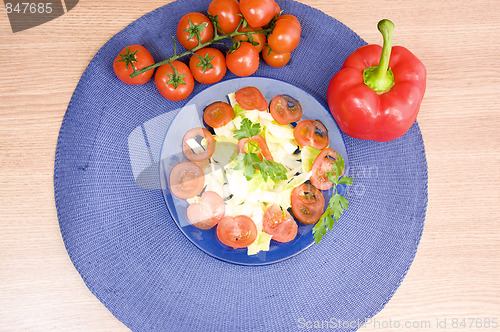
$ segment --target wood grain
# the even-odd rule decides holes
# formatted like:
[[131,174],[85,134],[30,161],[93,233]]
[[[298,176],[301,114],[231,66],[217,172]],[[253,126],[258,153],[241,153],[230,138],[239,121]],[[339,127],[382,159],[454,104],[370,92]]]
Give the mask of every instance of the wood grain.
[[[403,330],[438,330],[436,322],[446,320],[444,331],[456,331],[452,327],[452,319],[487,318],[500,320],[500,181],[500,151],[500,89],[498,33],[500,29],[500,6],[495,0],[443,1],[383,1],[364,0],[355,2],[316,0],[302,1],[343,22],[370,43],[381,43],[375,24],[382,18],[389,18],[396,23],[395,43],[406,46],[424,62],[428,71],[428,86],[418,119],[424,137],[429,169],[429,201],[424,233],[414,262],[407,276],[393,298],[363,331],[396,331],[396,324],[416,324]],[[0,331],[129,331],[88,290],[70,261],[61,238],[54,202],[52,181],[55,148],[61,121],[78,80],[96,51],[110,38],[134,20],[165,3],[161,1],[109,1],[82,1],[66,15],[38,27],[16,33],[11,32],[6,13],[0,10],[0,73]],[[471,326],[463,331],[488,330]],[[423,328],[428,321],[430,329]]]

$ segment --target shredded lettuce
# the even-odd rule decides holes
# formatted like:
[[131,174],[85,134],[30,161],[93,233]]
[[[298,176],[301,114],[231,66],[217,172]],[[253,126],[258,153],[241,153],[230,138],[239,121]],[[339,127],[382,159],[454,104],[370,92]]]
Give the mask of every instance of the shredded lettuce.
[[260,232],[257,237],[256,239],[248,248],[247,254],[250,255],[254,255],[258,253],[260,251],[269,251],[270,243],[272,236],[264,232]]

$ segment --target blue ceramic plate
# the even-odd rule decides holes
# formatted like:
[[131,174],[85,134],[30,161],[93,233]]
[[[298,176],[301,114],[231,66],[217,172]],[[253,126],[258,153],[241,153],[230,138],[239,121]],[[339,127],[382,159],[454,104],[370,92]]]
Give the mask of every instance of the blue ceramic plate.
[[[270,250],[266,252],[262,251],[255,255],[248,256],[246,249],[234,249],[224,245],[216,237],[216,226],[208,230],[201,230],[191,225],[187,218],[187,201],[171,194],[169,188],[169,175],[172,169],[178,162],[187,161],[182,152],[182,140],[185,133],[191,128],[203,126],[203,112],[206,106],[216,101],[227,101],[227,95],[247,86],[257,87],[268,101],[278,94],[287,94],[300,101],[303,108],[303,118],[312,119],[319,119],[328,128],[330,146],[345,158],[346,172],[348,171],[348,159],[346,149],[339,128],[327,110],[314,98],[306,92],[288,83],[273,79],[258,77],[251,77],[228,80],[211,86],[194,96],[179,112],[175,117],[167,131],[161,151],[160,162],[160,178],[162,191],[168,208],[174,221],[187,238],[195,245],[206,253],[216,258],[227,262],[244,265],[263,265],[278,262],[296,255],[313,244],[312,225],[305,225],[298,222],[298,235],[293,241],[286,243],[280,243],[271,239]],[[331,192],[324,191],[326,203],[331,198]]]

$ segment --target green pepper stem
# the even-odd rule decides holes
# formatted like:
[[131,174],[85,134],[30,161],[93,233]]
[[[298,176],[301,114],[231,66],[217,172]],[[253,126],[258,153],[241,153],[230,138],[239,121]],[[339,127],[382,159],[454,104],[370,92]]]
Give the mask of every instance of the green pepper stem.
[[383,37],[383,45],[381,57],[378,65],[371,67],[365,69],[363,73],[364,83],[378,93],[382,93],[387,91],[394,85],[394,75],[389,65],[392,47],[392,38],[394,30],[394,25],[389,19],[384,19],[378,22],[378,29],[381,33]]

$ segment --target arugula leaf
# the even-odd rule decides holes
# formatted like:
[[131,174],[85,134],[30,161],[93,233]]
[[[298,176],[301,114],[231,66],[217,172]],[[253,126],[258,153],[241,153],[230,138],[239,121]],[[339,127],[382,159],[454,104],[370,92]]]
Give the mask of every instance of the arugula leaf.
[[233,137],[238,140],[246,138],[250,138],[256,135],[257,135],[261,132],[261,128],[260,124],[256,123],[255,124],[251,122],[248,118],[244,118],[241,123],[240,129],[238,129],[234,130],[234,134]]
[[325,175],[333,185],[333,193],[328,204],[327,208],[316,224],[313,228],[313,235],[316,245],[320,242],[328,230],[332,230],[335,222],[339,220],[344,211],[348,209],[348,200],[337,192],[337,188],[338,184],[344,184],[349,185],[353,183],[353,178],[344,176],[340,178],[340,177],[344,170],[345,166],[344,160],[340,154],[332,165],[332,172],[327,171]]

